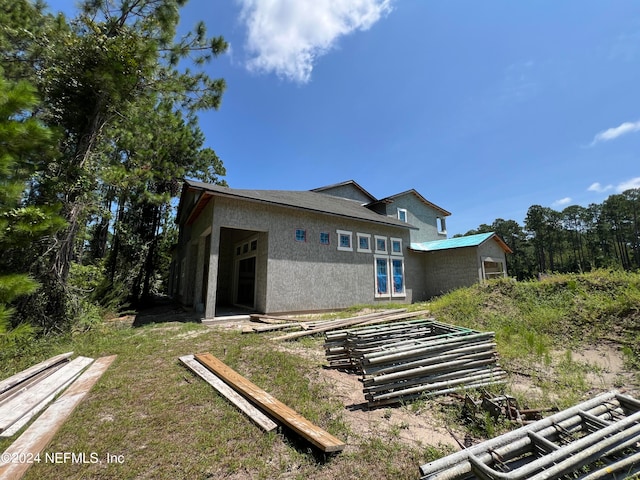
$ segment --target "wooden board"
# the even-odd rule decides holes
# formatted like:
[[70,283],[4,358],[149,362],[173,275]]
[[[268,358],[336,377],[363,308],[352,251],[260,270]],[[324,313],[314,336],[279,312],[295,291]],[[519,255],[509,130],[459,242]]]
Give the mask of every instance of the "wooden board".
[[202,364],[195,360],[193,355],[179,356],[179,360],[213,387],[230,402],[250,418],[259,426],[267,432],[276,430],[278,426],[276,423],[255,407],[243,397],[225,383],[213,373],[202,365]]
[[340,329],[353,326],[361,325],[361,326],[398,320],[424,315],[425,315],[426,311],[419,311],[417,312],[389,314],[375,318],[371,318],[371,316],[356,317],[339,324],[334,324],[323,326],[310,330],[290,333],[288,334],[272,338],[272,340],[293,340],[305,336],[328,331]]
[[[99,358],[38,418],[30,425],[16,441],[5,450],[2,457],[8,457],[22,455],[26,458],[32,458],[39,454],[48,444],[52,439],[57,431],[97,381],[111,364],[117,356]],[[26,462],[18,463],[2,463],[0,459],[0,480],[14,480],[22,477],[31,464]]]
[[38,382],[24,389],[20,394],[15,396],[0,406],[0,431],[4,431],[25,415],[33,408],[58,391],[60,387],[74,379],[89,365],[93,362],[93,359],[85,357],[77,357],[62,368]]
[[215,357],[209,353],[194,355],[195,359],[217,375],[238,392],[250,400],[269,415],[281,422],[324,452],[338,452],[344,449],[345,444],[324,430],[314,424],[239,374]]
[[0,381],[0,394],[14,387],[25,380],[54,365],[58,364],[58,363],[67,361],[73,354],[73,352],[68,352],[50,358],[44,361],[26,369],[4,380]]

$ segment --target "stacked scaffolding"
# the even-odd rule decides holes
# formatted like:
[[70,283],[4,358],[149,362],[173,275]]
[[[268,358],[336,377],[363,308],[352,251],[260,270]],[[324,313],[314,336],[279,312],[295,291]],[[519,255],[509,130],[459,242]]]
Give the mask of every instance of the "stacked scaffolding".
[[640,472],[640,402],[632,397],[612,391],[541,420],[436,461],[420,466],[422,480],[460,480],[464,479],[503,480],[536,480],[566,478],[586,480],[628,478]]
[[414,398],[448,393],[456,390],[480,387],[503,382],[507,374],[497,364],[496,346],[493,332],[483,333],[466,328],[449,325],[429,319],[329,332],[326,336],[325,349],[330,365],[334,367],[351,368],[363,374],[364,395],[371,406],[398,402]]

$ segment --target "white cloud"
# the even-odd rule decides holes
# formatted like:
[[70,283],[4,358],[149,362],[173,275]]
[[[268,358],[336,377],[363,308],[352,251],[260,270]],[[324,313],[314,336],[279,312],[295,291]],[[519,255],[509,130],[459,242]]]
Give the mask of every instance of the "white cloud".
[[616,188],[617,192],[622,192],[626,190],[632,189],[636,189],[640,188],[640,177],[636,177],[631,179],[630,179],[619,184]]
[[640,131],[640,120],[635,122],[625,122],[618,126],[600,132],[596,134],[590,146],[592,146],[600,142],[612,140],[629,133]]
[[310,79],[315,60],[333,48],[340,37],[359,30],[366,30],[391,11],[391,0],[237,0],[242,6],[241,20],[248,29],[246,47],[251,57],[247,63],[248,70],[267,73],[273,72],[280,76],[299,83],[307,83]]
[[602,186],[599,182],[595,182],[589,186],[587,190],[599,193],[603,193],[612,189],[614,187],[611,185]]
[[568,205],[572,200],[573,199],[569,197],[565,197],[563,198],[558,200],[554,202],[553,202],[552,206],[556,207]]

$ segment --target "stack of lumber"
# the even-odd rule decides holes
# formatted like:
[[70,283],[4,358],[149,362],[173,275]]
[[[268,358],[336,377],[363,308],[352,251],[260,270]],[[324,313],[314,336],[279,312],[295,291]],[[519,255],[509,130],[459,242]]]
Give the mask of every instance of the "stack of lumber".
[[80,356],[70,361],[73,351],[49,359],[14,375],[0,382],[0,436],[10,437],[14,435],[35,417],[39,415],[19,437],[3,452],[0,464],[0,478],[20,478],[32,463],[26,462],[6,462],[5,459],[22,458],[35,458],[46,446],[64,422],[114,360],[115,356],[103,357],[96,360]]
[[344,318],[320,320],[310,320],[302,318],[290,317],[282,317],[259,314],[251,314],[250,318],[252,322],[266,323],[268,325],[262,325],[253,323],[243,330],[243,333],[259,333],[278,330],[302,330],[311,335],[317,333],[326,331],[325,327],[330,327],[330,329],[341,328],[351,325],[355,322],[363,322],[385,316],[398,314],[406,312],[406,309],[396,309],[392,310],[385,310],[349,318]]
[[286,405],[239,374],[210,353],[205,353],[194,355],[187,355],[179,358],[184,364],[215,388],[221,394],[253,420],[259,426],[266,431],[271,431],[277,428],[277,422],[295,432],[325,453],[333,453],[341,451],[346,447],[344,443],[314,424]]
[[349,318],[324,321],[306,324],[304,331],[290,333],[282,336],[274,337],[273,340],[292,340],[306,336],[358,325],[370,325],[382,323],[386,323],[421,316],[425,316],[428,312],[424,311],[408,312],[404,309],[399,309],[395,310],[388,310]]
[[504,382],[506,374],[498,365],[494,332],[483,333],[470,329],[444,324],[430,319],[337,331],[326,334],[325,349],[330,366],[355,369],[362,374],[364,395],[370,406],[395,403],[420,397],[449,393],[457,390],[473,388]]

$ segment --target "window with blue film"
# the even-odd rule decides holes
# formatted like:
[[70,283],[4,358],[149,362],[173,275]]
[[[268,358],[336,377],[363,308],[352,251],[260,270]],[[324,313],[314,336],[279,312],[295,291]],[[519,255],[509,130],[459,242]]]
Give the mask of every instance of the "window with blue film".
[[351,237],[348,235],[344,234],[340,234],[340,246],[346,248],[350,248],[351,246]]
[[397,259],[393,259],[392,262],[393,287],[393,294],[400,294],[404,293],[403,263],[403,260]]
[[360,249],[365,250],[369,250],[369,237],[359,237],[359,245]]
[[395,253],[402,253],[402,251],[401,242],[398,240],[392,240],[392,252]]
[[327,245],[331,244],[330,243],[330,237],[328,232],[321,232],[320,235],[320,244]]
[[386,252],[387,249],[386,244],[386,239],[382,238],[377,238],[376,241],[376,245],[377,251],[384,252]]
[[380,259],[376,259],[376,265],[377,287],[377,293],[380,295],[388,293],[388,281],[387,260],[379,258]]
[[295,237],[296,241],[303,242],[307,241],[306,240],[306,231],[303,229],[296,229],[295,233]]

